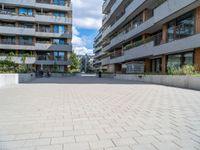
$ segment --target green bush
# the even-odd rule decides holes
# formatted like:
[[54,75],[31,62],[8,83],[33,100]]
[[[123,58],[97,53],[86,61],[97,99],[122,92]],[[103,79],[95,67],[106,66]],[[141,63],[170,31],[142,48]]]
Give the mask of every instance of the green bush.
[[1,60],[0,63],[0,73],[27,73],[31,71],[24,65],[18,65],[12,61],[8,59],[4,60]]
[[168,74],[171,75],[191,75],[196,74],[196,70],[195,66],[191,65],[185,65],[185,66],[177,68],[176,67],[172,67],[168,68]]
[[80,70],[78,69],[71,69],[67,71],[65,71],[65,73],[70,74],[75,74],[80,73]]

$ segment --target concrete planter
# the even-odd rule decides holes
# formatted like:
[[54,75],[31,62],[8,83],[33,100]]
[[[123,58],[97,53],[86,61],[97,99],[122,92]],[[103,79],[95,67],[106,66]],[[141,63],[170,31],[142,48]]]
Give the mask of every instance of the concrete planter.
[[[114,74],[110,74],[108,73],[106,74],[102,73],[102,78],[114,78]],[[98,74],[97,75],[98,77]]]
[[0,74],[0,87],[3,87],[15,85],[22,83],[28,82],[31,81],[35,79],[35,73],[29,73],[25,74]]
[[73,74],[61,73],[51,73],[51,76],[54,77],[59,77],[57,78],[62,77],[66,77],[75,76],[77,74]]
[[191,89],[200,90],[200,77],[187,76],[169,75],[132,75],[118,74],[113,78],[118,79],[127,80],[131,80],[145,82],[149,83],[165,85],[170,86],[178,87],[183,88],[187,88]]

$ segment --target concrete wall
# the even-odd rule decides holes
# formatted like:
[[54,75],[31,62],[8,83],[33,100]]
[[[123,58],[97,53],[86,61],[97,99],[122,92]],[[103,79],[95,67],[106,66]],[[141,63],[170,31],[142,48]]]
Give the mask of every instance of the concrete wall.
[[0,88],[2,87],[6,87],[19,84],[19,83],[23,83],[31,81],[35,79],[35,75],[34,73],[31,73],[27,74],[0,74]]
[[145,82],[149,83],[165,85],[170,86],[178,87],[183,88],[187,88],[191,89],[200,90],[200,77],[187,76],[183,76],[161,75],[132,75],[118,74],[113,78],[117,79],[126,80],[131,80]]

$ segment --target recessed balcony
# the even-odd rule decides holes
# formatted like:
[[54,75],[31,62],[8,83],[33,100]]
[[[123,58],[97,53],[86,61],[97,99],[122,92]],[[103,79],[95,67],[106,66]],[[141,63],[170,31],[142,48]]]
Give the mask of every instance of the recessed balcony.
[[52,23],[68,24],[72,24],[72,19],[71,18],[63,17],[54,16],[50,15],[36,14],[35,17],[35,21],[37,22]]
[[14,40],[11,41],[7,40],[1,40],[0,43],[0,49],[6,49],[13,50],[11,49],[20,50],[18,49],[23,50],[35,50],[35,47],[33,43],[29,41],[25,41],[24,39],[24,41],[20,41],[18,42]]
[[9,4],[20,6],[35,6],[35,0],[28,0],[28,3],[27,0],[0,0],[0,3]]
[[1,34],[12,35],[25,35],[34,36],[35,34],[35,29],[33,28],[25,28],[21,27],[9,26],[1,26],[0,24],[0,32]]
[[67,2],[64,2],[60,1],[62,2],[56,1],[58,2],[53,2],[50,0],[36,0],[36,4],[34,5],[38,8],[42,8],[49,9],[57,10],[68,11],[72,11],[72,4]]
[[22,15],[17,14],[15,11],[1,10],[0,11],[0,19],[6,20],[21,21],[25,21],[34,22],[35,20],[34,16]]
[[42,50],[47,51],[45,50],[54,51],[72,51],[72,45],[71,44],[67,44],[63,45],[59,44],[45,43],[36,43],[35,45],[35,49],[38,50]]

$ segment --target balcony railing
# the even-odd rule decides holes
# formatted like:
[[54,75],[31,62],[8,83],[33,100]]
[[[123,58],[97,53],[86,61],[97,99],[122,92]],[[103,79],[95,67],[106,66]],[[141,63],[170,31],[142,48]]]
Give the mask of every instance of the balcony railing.
[[111,54],[110,58],[112,59],[123,56],[123,52],[122,51],[120,52],[116,52]]
[[66,5],[70,6],[70,3],[69,3],[65,1],[58,1],[44,0],[36,0],[36,4],[37,3],[49,4],[56,5],[65,6]]
[[154,38],[153,37],[149,37],[143,40],[137,41],[133,43],[129,44],[124,47],[124,50],[128,50],[142,45],[150,42],[153,41]]
[[172,32],[172,36],[169,40],[169,36],[168,34],[168,39],[164,40],[163,41],[162,33],[159,33],[153,36],[154,40],[154,44],[155,46],[159,46],[159,45],[163,44],[177,40],[185,38],[190,36],[195,35],[195,27],[193,28],[188,28],[186,24],[181,24],[176,26],[175,25],[172,29],[173,33]]
[[19,40],[18,42],[15,40],[2,39],[0,42],[0,44],[14,45],[34,45],[34,43],[28,40]]

